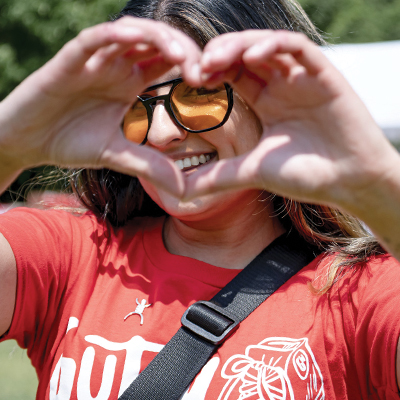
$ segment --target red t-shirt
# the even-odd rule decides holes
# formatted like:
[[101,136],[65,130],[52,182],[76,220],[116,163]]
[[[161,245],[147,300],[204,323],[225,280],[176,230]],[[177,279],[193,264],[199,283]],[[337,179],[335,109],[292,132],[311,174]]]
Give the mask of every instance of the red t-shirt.
[[[39,377],[38,399],[56,400],[116,399],[179,328],[181,315],[189,305],[198,300],[211,298],[236,275],[237,271],[220,268],[190,258],[168,254],[162,239],[163,219],[138,219],[122,229],[112,229],[89,213],[79,217],[62,211],[44,211],[17,209],[0,216],[0,230],[8,240],[15,254],[18,272],[17,299],[12,325],[4,339],[15,338],[21,346],[26,348]],[[246,319],[235,334],[221,347],[199,374],[182,400],[333,399],[399,399],[395,370],[396,345],[400,332],[399,264],[388,256],[381,256],[347,274],[324,296],[313,295],[306,284],[318,277],[324,279],[330,259],[320,257],[301,270]]]

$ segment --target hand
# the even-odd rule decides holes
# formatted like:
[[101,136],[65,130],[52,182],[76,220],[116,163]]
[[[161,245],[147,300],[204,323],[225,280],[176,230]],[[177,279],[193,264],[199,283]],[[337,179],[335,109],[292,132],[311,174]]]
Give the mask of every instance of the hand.
[[200,77],[193,68],[199,63],[201,52],[195,42],[182,33],[160,22],[126,17],[112,23],[105,23],[82,31],[76,38],[65,45],[57,55],[44,66],[29,77],[0,104],[0,158],[4,165],[12,166],[15,170],[42,164],[54,164],[70,167],[110,168],[128,174],[142,176],[178,196],[183,193],[183,177],[172,161],[153,150],[135,145],[124,139],[120,126],[123,117],[137,95],[155,79],[176,65],[180,67],[185,80],[194,85],[199,83]]
[[204,50],[201,63],[204,85],[211,87],[222,81],[229,82],[237,92],[255,112],[261,122],[263,133],[258,146],[249,153],[233,159],[225,160],[201,169],[198,173],[190,175],[187,180],[186,199],[223,189],[258,188],[302,201],[340,206],[349,210],[357,203],[356,198],[366,194],[374,184],[384,179],[398,162],[398,155],[385,138],[365,107],[344,78],[325,57],[317,46],[301,34],[282,31],[269,31],[253,30],[222,35],[210,41]]

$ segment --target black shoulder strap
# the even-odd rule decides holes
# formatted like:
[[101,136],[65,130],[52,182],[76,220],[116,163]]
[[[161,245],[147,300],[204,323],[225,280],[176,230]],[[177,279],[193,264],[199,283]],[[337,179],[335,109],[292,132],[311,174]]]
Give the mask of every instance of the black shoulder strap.
[[188,308],[182,318],[182,326],[156,357],[132,383],[118,400],[179,400],[182,395],[201,369],[211,357],[214,351],[238,328],[240,323],[282,285],[302,268],[313,260],[319,251],[311,247],[295,232],[293,231],[276,239],[265,249],[242,271],[210,301],[199,301]]

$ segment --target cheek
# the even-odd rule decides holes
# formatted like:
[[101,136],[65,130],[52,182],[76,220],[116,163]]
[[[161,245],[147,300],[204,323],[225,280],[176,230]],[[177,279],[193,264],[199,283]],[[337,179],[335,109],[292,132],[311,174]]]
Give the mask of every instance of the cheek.
[[252,143],[253,145],[257,145],[261,137],[262,133],[262,126],[258,118],[249,106],[241,100],[236,101],[239,117],[239,122],[243,128],[245,135],[248,139],[249,143]]
[[240,100],[237,100],[233,111],[229,120],[226,125],[226,137],[233,147],[236,155],[239,155],[254,149],[258,144],[262,134],[262,128],[259,120],[250,108]]

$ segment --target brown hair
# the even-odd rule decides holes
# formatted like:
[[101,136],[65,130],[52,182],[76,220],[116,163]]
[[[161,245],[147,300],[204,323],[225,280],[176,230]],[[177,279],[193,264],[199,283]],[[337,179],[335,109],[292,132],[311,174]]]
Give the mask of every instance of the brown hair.
[[[162,21],[183,31],[189,35],[202,47],[212,38],[222,33],[252,29],[284,29],[303,33],[320,45],[325,43],[322,36],[313,25],[300,6],[295,0],[254,0],[250,1],[240,0],[130,0],[116,18],[128,15]],[[320,291],[325,293],[342,272],[359,263],[365,262],[371,255],[384,252],[375,239],[357,219],[338,210],[327,206],[305,204],[293,200],[275,196],[273,200],[277,214],[287,229],[295,229],[309,242],[330,253],[336,253],[326,284]],[[73,174],[71,180],[73,189],[84,205],[98,215],[107,220],[114,226],[122,226],[136,216],[158,216],[166,214],[144,191],[138,179],[105,169],[99,170],[84,169]]]

